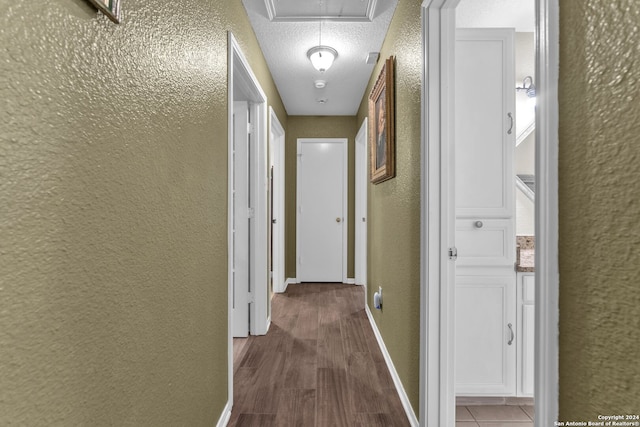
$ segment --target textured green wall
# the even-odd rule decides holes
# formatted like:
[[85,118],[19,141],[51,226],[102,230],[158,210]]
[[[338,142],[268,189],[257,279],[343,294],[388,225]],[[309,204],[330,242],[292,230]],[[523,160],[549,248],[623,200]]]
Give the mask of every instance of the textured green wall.
[[123,0],[123,24],[114,25],[83,0],[56,0],[40,2],[0,0],[0,181],[0,424],[37,426],[106,425],[215,425],[227,400],[227,30],[233,30],[285,126],[286,116],[240,1],[220,2],[201,0],[162,2]]
[[380,60],[375,68],[359,111],[357,123],[361,125],[368,112],[368,95],[386,59],[393,54],[396,58],[396,177],[376,185],[369,184],[368,211],[368,304],[372,308],[373,293],[382,285],[384,298],[384,307],[382,311],[372,309],[373,315],[416,414],[419,408],[419,398],[420,240],[420,142],[421,134],[420,99],[422,54],[421,49],[421,0],[401,0],[398,4],[381,52]]
[[354,177],[355,163],[355,138],[357,134],[356,120],[355,116],[289,116],[286,130],[285,169],[285,215],[286,219],[285,238],[285,269],[287,278],[296,278],[296,205],[297,143],[297,138],[348,138],[348,236],[347,259],[348,263],[347,278],[354,278],[354,264],[355,230],[354,222],[355,214],[355,181]]
[[559,95],[560,117],[559,187],[560,207],[560,411],[562,420],[595,420],[598,414],[637,414],[640,410],[640,213],[640,102],[638,88],[640,84],[640,3],[635,0],[600,1],[592,0],[563,0],[560,4],[560,68]]

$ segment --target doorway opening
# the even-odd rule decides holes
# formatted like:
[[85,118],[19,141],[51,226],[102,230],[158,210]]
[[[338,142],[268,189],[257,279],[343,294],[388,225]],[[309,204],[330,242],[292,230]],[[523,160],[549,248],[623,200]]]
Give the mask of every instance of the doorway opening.
[[[421,426],[451,426],[455,425],[456,367],[455,339],[456,327],[456,262],[457,244],[455,184],[456,173],[452,163],[455,158],[455,136],[456,128],[455,88],[456,8],[461,0],[433,0],[424,5],[423,16],[425,74],[423,92],[424,141],[423,150],[423,222],[422,245],[423,251],[421,311],[421,388],[420,410]],[[535,148],[536,156],[535,234],[536,238],[534,291],[535,307],[534,323],[535,327],[535,426],[547,426],[557,420],[558,404],[558,304],[557,221],[557,127],[558,7],[557,0],[535,0],[535,50],[537,99]],[[504,333],[510,337],[508,325]]]
[[268,289],[268,217],[266,188],[267,184],[267,99],[238,44],[233,34],[228,32],[228,55],[229,59],[228,76],[228,230],[228,379],[229,409],[233,403],[233,336],[265,335],[270,325]]

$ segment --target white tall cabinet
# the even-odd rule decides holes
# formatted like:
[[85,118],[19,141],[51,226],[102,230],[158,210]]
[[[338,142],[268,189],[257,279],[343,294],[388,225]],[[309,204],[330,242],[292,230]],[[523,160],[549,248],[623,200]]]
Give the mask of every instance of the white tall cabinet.
[[516,277],[514,268],[515,256],[515,196],[513,162],[515,142],[515,80],[514,29],[458,29],[456,38],[455,73],[455,165],[456,243],[458,258],[456,264],[456,393],[465,396],[516,396]]

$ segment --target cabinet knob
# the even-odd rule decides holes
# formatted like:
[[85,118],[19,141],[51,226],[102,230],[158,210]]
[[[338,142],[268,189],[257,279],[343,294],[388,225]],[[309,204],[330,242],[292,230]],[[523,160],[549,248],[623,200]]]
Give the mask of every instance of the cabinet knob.
[[336,220],[337,223],[340,223],[341,222],[341,218],[339,217],[337,217]]
[[475,227],[479,229],[483,227],[483,225],[484,225],[482,221],[476,221],[474,224]]

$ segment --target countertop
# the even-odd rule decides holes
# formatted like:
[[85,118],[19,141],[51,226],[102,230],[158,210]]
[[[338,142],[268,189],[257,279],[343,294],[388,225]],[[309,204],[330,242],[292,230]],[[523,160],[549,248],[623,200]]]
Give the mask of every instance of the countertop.
[[535,236],[517,236],[516,239],[517,248],[516,265],[516,272],[535,272]]
[[520,254],[519,261],[516,265],[516,272],[535,272],[535,249],[520,249]]

